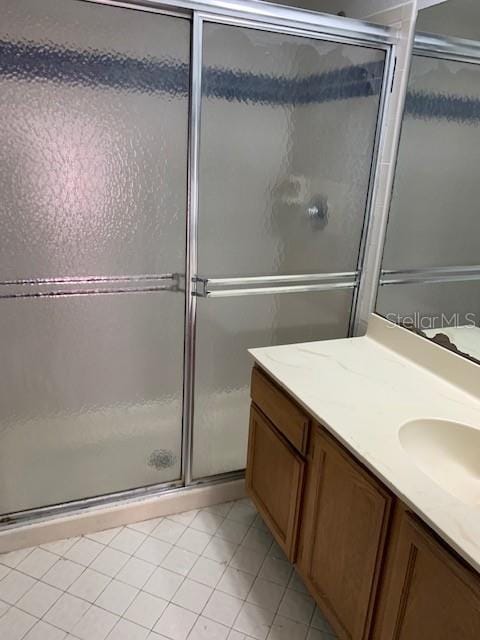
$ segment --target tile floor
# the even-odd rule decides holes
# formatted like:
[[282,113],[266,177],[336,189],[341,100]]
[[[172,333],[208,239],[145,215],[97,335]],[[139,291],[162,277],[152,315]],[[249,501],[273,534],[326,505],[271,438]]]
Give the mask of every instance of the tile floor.
[[270,640],[333,640],[335,636],[307,593],[303,584],[271,536],[249,500],[246,499],[147,521],[0,555],[0,639],[5,640]]

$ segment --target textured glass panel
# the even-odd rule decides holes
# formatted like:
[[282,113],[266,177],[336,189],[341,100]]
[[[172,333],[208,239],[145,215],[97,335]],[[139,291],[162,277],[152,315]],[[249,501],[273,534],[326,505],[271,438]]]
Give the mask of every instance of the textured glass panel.
[[[204,32],[202,122],[200,154],[199,232],[199,272],[208,275],[241,275],[339,271],[356,269],[366,200],[384,59],[381,51],[250,29],[206,23]],[[317,207],[320,217],[310,216],[307,209]]]
[[0,26],[0,190],[2,194],[0,209],[0,280],[39,277],[155,273],[184,271],[189,37],[189,21],[176,18],[70,0],[3,0]]
[[478,168],[480,164],[480,66],[476,65],[414,56],[410,76],[384,254],[383,269],[406,269],[436,266],[480,264],[480,254],[478,238],[480,233],[480,219],[478,208],[480,197],[480,182],[478,178]]
[[245,468],[249,406],[249,386],[252,361],[246,349],[262,346],[335,338],[347,336],[352,295],[352,291],[338,290],[328,292],[301,294],[262,295],[249,297],[199,299],[198,309],[195,401],[195,419],[193,441],[193,474],[195,478]]
[[180,475],[183,329],[182,319],[184,300],[179,292],[152,293],[10,300],[0,301],[0,360],[4,373],[0,390],[0,512],[4,513],[177,479]]

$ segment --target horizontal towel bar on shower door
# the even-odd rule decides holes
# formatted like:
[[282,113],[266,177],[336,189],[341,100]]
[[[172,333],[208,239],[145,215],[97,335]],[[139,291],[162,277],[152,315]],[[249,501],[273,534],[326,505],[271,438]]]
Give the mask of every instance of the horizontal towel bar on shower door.
[[358,272],[340,272],[342,273],[309,274],[278,276],[262,276],[223,278],[212,278],[197,276],[194,280],[195,288],[194,295],[201,297],[224,297],[294,293],[311,292],[336,289],[348,289],[353,288],[357,285],[358,277]]
[[123,293],[139,293],[169,291],[184,291],[184,274],[166,273],[164,274],[146,274],[127,276],[101,276],[67,277],[8,280],[0,281],[0,299],[33,298],[55,297],[89,295]]

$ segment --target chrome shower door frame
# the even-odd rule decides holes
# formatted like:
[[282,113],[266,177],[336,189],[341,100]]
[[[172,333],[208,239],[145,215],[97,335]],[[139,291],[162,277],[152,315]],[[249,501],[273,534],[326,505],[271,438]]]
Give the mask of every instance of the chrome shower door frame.
[[[385,50],[385,65],[382,81],[366,207],[357,270],[353,272],[330,275],[326,280],[323,273],[315,280],[289,282],[288,276],[272,281],[272,293],[278,286],[283,290],[322,290],[348,288],[354,290],[349,334],[353,335],[360,284],[363,278],[365,248],[371,241],[371,222],[375,189],[380,169],[380,151],[384,134],[384,123],[394,70],[397,39],[395,31],[384,26],[347,18],[253,0],[91,0],[74,0],[109,6],[191,19],[190,86],[190,104],[188,154],[187,215],[187,241],[185,275],[185,334],[181,478],[177,481],[152,485],[14,513],[0,525],[0,531],[36,521],[137,500],[157,495],[181,491],[184,487],[199,484],[211,484],[242,477],[244,472],[232,472],[200,480],[192,480],[192,440],[196,318],[198,195],[199,145],[200,134],[203,28],[204,22],[213,22],[377,49]],[[137,282],[87,282],[95,294],[138,289]],[[171,278],[172,274],[154,274],[141,283],[142,290],[156,290],[165,288],[164,280]],[[63,295],[66,287],[71,295],[75,295],[77,282],[55,282],[53,289],[46,295]],[[218,292],[209,295],[229,295],[227,283],[209,281]],[[4,294],[18,296],[17,285],[28,283],[9,282]],[[45,295],[45,282],[36,282],[37,288],[32,295]],[[175,286],[180,286],[174,273]]]
[[[193,11],[191,62],[191,101],[189,131],[189,200],[187,220],[186,303],[184,380],[183,447],[182,467],[185,485],[196,485],[242,477],[245,473],[236,471],[197,479],[192,478],[193,442],[197,297],[218,297],[343,289],[353,289],[353,294],[348,335],[354,335],[357,320],[358,294],[363,277],[363,271],[367,243],[375,242],[372,232],[372,217],[374,206],[374,196],[381,165],[380,151],[385,133],[384,124],[394,72],[396,39],[390,29],[358,21],[347,20],[359,30],[345,30],[343,18],[271,5],[267,20],[263,15],[264,9],[247,1],[236,4],[234,9],[227,12],[219,11],[219,3],[214,0],[211,4],[217,11]],[[203,36],[204,23],[214,23],[255,29],[289,35],[383,50],[385,54],[385,63],[380,94],[370,174],[363,226],[360,242],[357,268],[354,272],[303,276],[284,276],[240,278],[203,278],[198,276],[199,159],[200,152]],[[267,279],[272,287],[255,289],[255,285],[265,285]],[[249,14],[255,8],[258,13],[255,20]],[[376,278],[367,278],[373,288]],[[244,5],[244,11],[237,8]]]

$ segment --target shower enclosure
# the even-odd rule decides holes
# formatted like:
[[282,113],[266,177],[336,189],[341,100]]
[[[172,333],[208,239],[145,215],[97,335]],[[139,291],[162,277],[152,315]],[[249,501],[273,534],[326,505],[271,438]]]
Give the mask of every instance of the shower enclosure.
[[0,0],[2,9],[0,65],[1,154],[0,351],[0,512],[3,524],[83,506],[242,474],[246,452],[249,370],[247,347],[350,336],[354,319],[375,180],[383,117],[393,70],[393,38],[387,28],[260,3],[143,2],[129,5],[81,0]]

